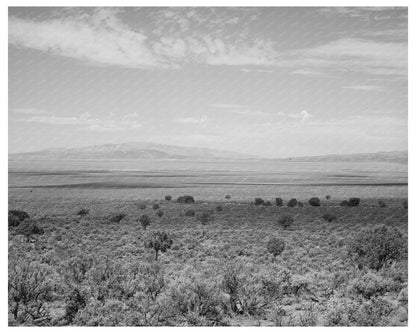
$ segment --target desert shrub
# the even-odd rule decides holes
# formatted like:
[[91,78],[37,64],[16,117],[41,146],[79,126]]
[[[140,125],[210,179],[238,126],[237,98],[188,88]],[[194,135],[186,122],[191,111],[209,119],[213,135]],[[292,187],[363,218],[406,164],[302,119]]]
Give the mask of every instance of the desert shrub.
[[172,200],[172,196],[168,195],[166,196],[165,197],[166,202],[167,201],[171,201]]
[[397,228],[384,225],[379,225],[371,229],[366,229],[359,233],[348,245],[348,252],[359,265],[367,266],[369,268],[378,270],[396,260],[407,258],[407,240]]
[[303,203],[299,201],[297,204],[299,208],[300,206],[300,208],[304,207],[304,204]]
[[267,251],[272,254],[273,254],[274,258],[274,259],[284,251],[285,247],[285,243],[283,239],[274,237],[270,239],[267,244]]
[[261,287],[256,279],[250,273],[241,274],[243,267],[235,265],[229,265],[224,273],[221,286],[223,291],[229,296],[229,304],[231,312],[242,314],[246,314],[254,316],[264,315],[264,308],[268,304],[265,299],[260,293],[259,291]]
[[375,274],[371,272],[369,272],[364,275],[352,281],[352,289],[357,293],[368,299],[372,297],[379,296],[384,294],[394,288],[393,281],[386,279],[379,275]]
[[394,305],[389,301],[382,297],[373,297],[352,309],[348,309],[349,311],[349,321],[355,326],[389,326],[389,316],[394,309]]
[[203,281],[186,281],[186,283],[180,283],[173,288],[172,289],[169,295],[170,296],[171,308],[174,309],[177,320],[187,326],[212,326],[221,325],[224,313],[223,304],[223,300],[217,287],[208,284]]
[[318,311],[316,307],[313,303],[309,303],[309,304],[302,306],[302,311],[299,317],[300,325],[301,326],[305,327],[316,326],[318,318],[317,313]]
[[109,219],[111,223],[118,223],[127,216],[125,215],[127,214],[122,213],[111,215]]
[[205,225],[214,219],[214,218],[213,214],[209,211],[204,211],[197,214],[197,220],[203,224],[204,225]]
[[354,207],[359,205],[360,203],[360,198],[352,197],[354,198],[350,198],[348,202],[350,207]]
[[325,213],[322,217],[325,221],[331,222],[337,220],[337,216],[333,214],[329,213]]
[[386,205],[384,201],[382,200],[378,200],[378,205],[382,208],[386,207]]
[[295,207],[297,204],[297,199],[293,198],[289,200],[287,204],[288,207]]
[[18,225],[23,221],[30,218],[29,214],[27,212],[20,210],[9,210],[8,213],[9,222],[9,226],[16,226]]
[[228,200],[232,198],[231,197],[230,195],[226,195],[225,198],[226,199]]
[[219,212],[223,211],[223,207],[221,205],[217,205],[219,206],[216,206],[216,211]]
[[159,204],[155,203],[154,203],[152,207],[154,211],[155,210],[158,210],[160,208]]
[[408,200],[404,200],[402,204],[405,209],[408,209]]
[[43,227],[39,226],[33,219],[27,219],[20,223],[19,225],[16,229],[16,233],[21,234],[27,237],[28,238],[33,236],[34,235],[43,235],[44,231]]
[[254,200],[254,204],[257,206],[266,204],[265,203],[265,201],[261,198],[255,198]]
[[65,325],[70,325],[73,321],[79,310],[85,308],[86,304],[86,297],[81,294],[79,289],[78,288],[74,288],[69,294],[66,299],[65,306],[65,313],[63,318],[65,321]]
[[348,201],[347,200],[343,200],[342,202],[341,200],[340,206],[343,207],[349,207],[350,205]]
[[77,215],[82,217],[88,215],[89,213],[89,209],[87,209],[83,208],[79,210],[76,214]]
[[51,301],[53,290],[53,282],[51,278],[51,274],[48,270],[46,266],[32,263],[19,263],[18,265],[9,265],[8,282],[8,298],[9,312],[13,317],[15,324],[20,325],[47,325],[50,319],[47,303]]
[[320,206],[321,205],[320,200],[318,197],[314,197],[310,199],[309,198],[308,204],[309,202],[309,205],[316,207]]
[[138,208],[142,210],[146,209],[146,204],[144,203],[139,203],[138,206]]
[[157,216],[160,217],[161,217],[165,214],[164,213],[162,210],[158,210],[157,212]]
[[287,214],[282,214],[278,219],[278,223],[284,227],[284,229],[285,229],[292,225],[294,221],[294,219],[291,215]]
[[282,198],[277,198],[275,199],[276,205],[277,206],[279,207],[283,205],[283,201]]
[[331,196],[329,195],[327,195],[325,196],[326,200],[330,200],[331,198]]
[[142,215],[139,219],[139,221],[141,224],[144,230],[146,230],[148,226],[149,226],[151,221],[149,216],[147,215]]
[[157,261],[159,252],[165,253],[168,249],[170,249],[173,243],[173,241],[167,233],[159,231],[157,231],[152,233],[150,237],[144,245],[148,248],[152,248],[155,252],[155,261]]
[[187,204],[194,203],[195,201],[193,196],[187,195],[183,195],[185,196],[181,196],[177,198],[177,202],[179,203],[183,203]]
[[8,225],[9,229],[11,227],[15,227],[19,226],[19,225],[21,221],[16,215],[12,214],[9,213],[8,216]]
[[185,216],[192,217],[196,215],[196,213],[194,209],[187,209],[184,214]]
[[272,205],[271,201],[265,201],[264,206],[271,206]]

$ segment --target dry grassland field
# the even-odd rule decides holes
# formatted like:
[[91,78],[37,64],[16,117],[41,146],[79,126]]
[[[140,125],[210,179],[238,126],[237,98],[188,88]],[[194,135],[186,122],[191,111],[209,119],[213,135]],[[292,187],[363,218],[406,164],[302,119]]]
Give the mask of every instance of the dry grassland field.
[[[268,162],[261,165],[253,163],[184,163],[168,161],[33,161],[29,163],[9,160],[9,325],[49,326],[70,325],[97,326],[407,326],[407,240],[408,222],[407,199],[407,165],[392,163],[334,163]],[[287,206],[291,198],[298,199],[293,208]],[[196,201],[186,198],[176,199],[187,194]]]

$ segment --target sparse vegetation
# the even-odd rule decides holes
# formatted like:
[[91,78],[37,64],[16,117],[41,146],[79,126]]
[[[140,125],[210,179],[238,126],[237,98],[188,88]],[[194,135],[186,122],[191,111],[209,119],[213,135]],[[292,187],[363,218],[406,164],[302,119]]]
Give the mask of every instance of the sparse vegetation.
[[332,222],[336,220],[337,220],[337,216],[333,214],[329,213],[325,213],[322,217],[325,221]]
[[340,206],[343,207],[349,207],[350,205],[348,201],[347,200],[343,200],[342,202],[341,200]]
[[226,195],[225,198],[226,199],[228,200],[232,198],[231,197],[230,195]]
[[255,198],[254,201],[254,205],[258,206],[263,205],[265,205],[265,201],[261,198]]
[[386,207],[386,205],[384,201],[380,199],[379,201],[378,199],[378,203],[379,207],[384,208]]
[[222,212],[223,211],[223,207],[221,205],[217,205],[216,207],[216,211],[218,212]]
[[273,254],[274,258],[274,259],[284,251],[285,247],[285,243],[283,239],[274,237],[270,239],[267,244],[267,251],[272,254]]
[[320,200],[318,197],[314,197],[310,199],[309,200],[308,202],[309,204],[310,205],[314,207],[319,207],[321,205]]
[[147,215],[142,215],[141,217],[140,215],[139,221],[141,224],[144,230],[148,229],[147,228],[150,224],[151,220],[149,216]]
[[164,214],[165,213],[161,210],[158,210],[157,212],[157,216],[161,218]]
[[360,198],[352,197],[354,198],[350,198],[348,202],[350,207],[355,207],[359,205],[360,203]]
[[283,206],[283,199],[281,198],[276,198],[275,201],[276,202],[276,206],[280,207]]
[[159,231],[153,232],[146,244],[146,247],[151,248],[155,251],[155,261],[157,261],[159,252],[165,253],[168,249],[170,249],[173,243],[173,241],[167,233]]
[[165,197],[166,202],[167,201],[171,201],[172,200],[172,196],[168,195],[166,196]]
[[193,203],[195,202],[194,197],[189,195],[186,195],[178,197],[177,202],[180,203],[188,204]]
[[380,225],[370,229],[366,229],[359,233],[350,243],[348,249],[349,253],[357,263],[362,266],[366,266],[372,269],[379,270],[384,266],[392,264],[394,261],[407,258],[407,240],[403,235],[396,227],[392,227],[385,225]]
[[288,207],[296,207],[297,205],[297,201],[298,203],[297,199],[293,198],[289,200],[287,204]]
[[184,214],[185,216],[192,217],[196,215],[196,213],[194,209],[187,209]]
[[109,221],[112,223],[118,223],[126,217],[126,214],[122,213],[117,213],[119,214],[115,214],[111,216],[110,215]]
[[155,203],[154,203],[152,207],[154,211],[155,210],[158,210],[160,208],[159,204]]
[[88,215],[89,213],[89,209],[83,208],[81,209],[77,212],[77,215],[82,217]]
[[138,206],[139,209],[144,210],[146,209],[146,204],[144,203],[139,203]]
[[291,215],[287,214],[282,214],[278,219],[278,223],[284,227],[284,229],[286,229],[293,224],[294,220],[294,219]]
[[[363,200],[363,204],[353,209],[343,209],[331,206],[297,208],[282,207],[278,209],[254,209],[250,203],[226,204],[226,208],[219,202],[197,202],[190,209],[174,202],[165,202],[163,209],[169,219],[156,218],[161,210],[147,213],[151,228],[145,222],[148,231],[141,231],[136,219],[125,218],[122,224],[103,223],[103,219],[120,210],[127,216],[137,216],[137,203],[108,201],[96,206],[86,219],[78,220],[74,213],[81,204],[92,205],[89,201],[78,202],[61,214],[61,207],[44,205],[41,217],[25,219],[20,225],[9,229],[9,264],[16,268],[17,274],[9,269],[9,281],[15,281],[17,276],[28,276],[19,279],[40,295],[21,289],[22,295],[27,294],[27,302],[13,289],[9,296],[9,325],[42,326],[73,325],[146,326],[235,325],[287,325],[296,326],[327,325],[336,326],[379,325],[387,322],[401,326],[407,324],[407,211],[402,208],[402,200],[385,200],[386,208],[369,210],[379,199]],[[26,243],[18,231],[21,225],[33,222],[44,231],[39,233],[29,232]],[[187,210],[198,211],[197,218],[185,218]],[[25,208],[36,216],[41,216],[32,206]],[[328,224],[323,221],[334,221],[334,216],[343,222]],[[385,227],[376,224],[381,219],[390,225]],[[224,208],[224,213],[216,214],[218,205]]]

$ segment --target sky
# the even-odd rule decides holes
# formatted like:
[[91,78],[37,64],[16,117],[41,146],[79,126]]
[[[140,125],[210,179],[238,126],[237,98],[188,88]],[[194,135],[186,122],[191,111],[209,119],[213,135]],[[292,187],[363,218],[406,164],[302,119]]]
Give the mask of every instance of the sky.
[[228,150],[267,157],[281,157],[402,150],[407,150],[408,78],[407,7],[271,7],[267,8],[247,7],[203,7],[51,8],[9,7],[9,112],[9,154],[55,147],[72,147],[140,141]]

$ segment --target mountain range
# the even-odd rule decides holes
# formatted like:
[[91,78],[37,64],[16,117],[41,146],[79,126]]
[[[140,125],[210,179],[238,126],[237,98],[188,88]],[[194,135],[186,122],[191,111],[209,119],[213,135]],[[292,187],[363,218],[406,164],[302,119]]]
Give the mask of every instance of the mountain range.
[[[33,159],[157,159],[196,160],[261,160],[266,158],[253,155],[238,153],[229,151],[195,147],[186,147],[145,142],[129,142],[118,144],[109,144],[89,146],[78,148],[54,148],[31,152],[14,154],[10,154],[9,158],[16,160]],[[408,151],[393,151],[391,152],[361,153],[355,154],[337,154],[317,156],[309,156],[286,158],[275,158],[266,160],[305,162],[390,162],[403,164],[407,164],[408,158]]]

